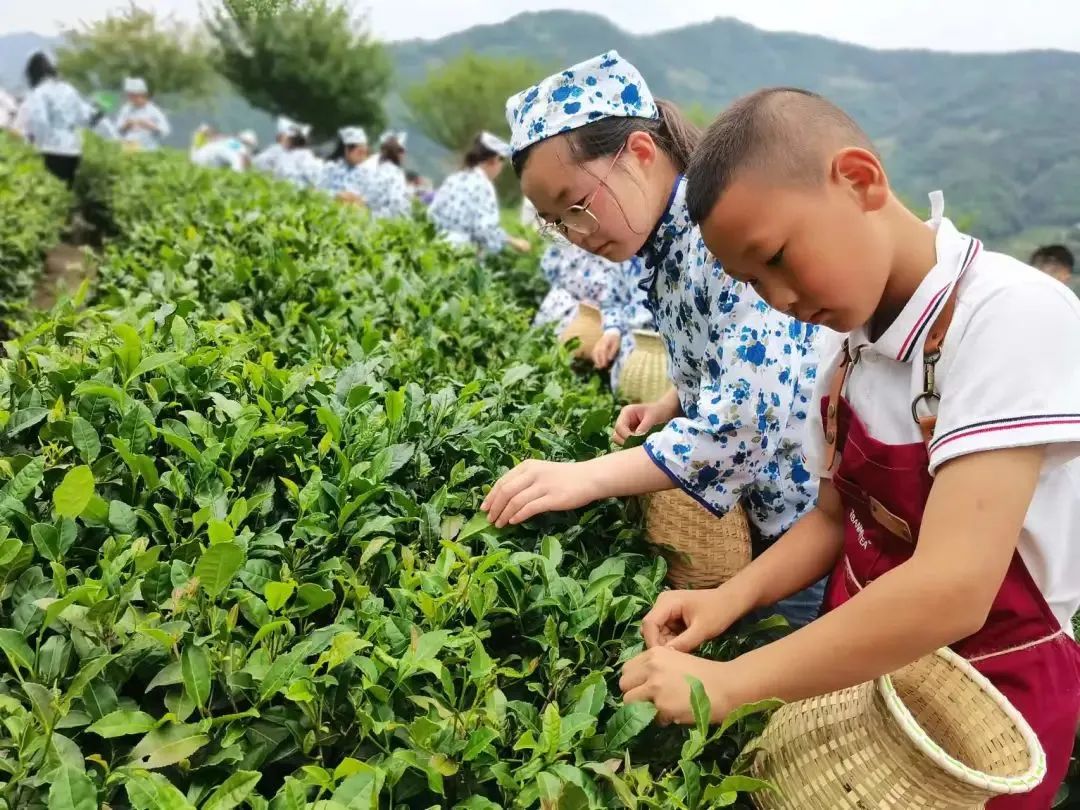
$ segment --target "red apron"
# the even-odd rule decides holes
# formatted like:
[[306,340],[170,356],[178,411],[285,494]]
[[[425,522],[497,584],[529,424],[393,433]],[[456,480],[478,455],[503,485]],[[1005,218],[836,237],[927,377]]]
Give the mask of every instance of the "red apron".
[[[1008,572],[982,629],[951,647],[967,659],[1009,699],[1033,727],[1047,755],[1047,774],[1041,786],[1028,794],[996,798],[988,806],[994,810],[1047,810],[1066,775],[1080,717],[1080,647],[1063,631],[1028,571],[1019,553],[1015,551]],[[846,513],[844,550],[830,579],[824,602],[824,611],[837,607],[879,576],[911,559],[918,538],[922,516],[932,486],[926,442],[890,446],[871,437],[843,394],[845,382],[857,358],[853,362],[845,342],[843,361],[821,406],[834,482]],[[911,408],[927,443],[934,433],[935,416],[919,416],[917,407],[937,399],[933,368],[955,307],[956,285],[929,334],[923,352],[925,390]]]

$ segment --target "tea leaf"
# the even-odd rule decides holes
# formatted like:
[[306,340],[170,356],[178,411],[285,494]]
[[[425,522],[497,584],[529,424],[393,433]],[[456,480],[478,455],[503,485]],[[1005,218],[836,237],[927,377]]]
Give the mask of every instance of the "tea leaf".
[[95,483],[93,474],[90,468],[86,466],[78,466],[68,471],[63,480],[53,493],[53,501],[57,514],[62,517],[73,518],[78,517],[86,508],[94,494]]
[[231,583],[243,563],[244,554],[240,546],[234,542],[224,542],[212,546],[203,553],[194,571],[200,585],[211,598],[217,598]]

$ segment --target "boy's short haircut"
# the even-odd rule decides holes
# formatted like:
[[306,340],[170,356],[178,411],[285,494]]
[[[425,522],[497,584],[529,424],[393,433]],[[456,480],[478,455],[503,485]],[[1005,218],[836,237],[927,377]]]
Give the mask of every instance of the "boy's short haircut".
[[1067,268],[1070,272],[1074,272],[1075,262],[1073,252],[1063,245],[1057,243],[1040,247],[1032,254],[1029,264],[1036,266],[1047,263],[1057,264]]
[[859,147],[878,156],[871,140],[853,119],[837,106],[818,94],[797,88],[777,87],[759,90],[734,102],[709,127],[694,154],[687,172],[687,203],[692,222],[699,223],[705,219],[739,173],[749,169],[766,172],[768,177],[785,186],[810,187],[824,182],[824,158],[829,152],[846,147]]

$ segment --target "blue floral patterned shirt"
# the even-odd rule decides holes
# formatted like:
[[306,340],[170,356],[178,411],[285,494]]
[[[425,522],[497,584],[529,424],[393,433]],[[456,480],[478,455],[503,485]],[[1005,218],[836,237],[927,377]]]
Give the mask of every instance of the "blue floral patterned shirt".
[[648,272],[643,286],[668,349],[672,373],[684,414],[650,437],[644,446],[652,459],[679,486],[715,514],[723,515],[742,498],[749,516],[765,539],[777,538],[816,503],[817,481],[806,468],[802,444],[816,372],[816,328],[773,310],[747,285],[728,277],[704,245],[699,229],[691,223],[685,203],[685,179],[678,179],[667,211],[642,253]]
[[[151,151],[159,148],[163,139],[167,138],[171,131],[168,119],[159,107],[152,102],[148,102],[142,107],[137,107],[127,102],[120,110],[117,120],[116,125],[123,141],[137,146],[141,149]],[[124,126],[139,121],[145,121],[155,126],[155,131],[151,131],[138,126],[134,126],[124,132]]]
[[370,193],[364,199],[373,218],[377,219],[390,218],[403,218],[408,216],[411,210],[411,199],[404,171],[392,161],[380,160],[375,166],[371,182]]
[[616,272],[618,266],[565,241],[558,241],[548,246],[541,258],[540,265],[542,273],[551,286],[534,319],[534,325],[551,324],[557,333],[561,333],[570,323],[577,311],[579,303],[588,303],[602,309],[606,304],[611,276]]
[[284,151],[274,163],[272,171],[275,176],[290,183],[299,188],[309,189],[318,187],[323,177],[325,164],[314,153],[310,148],[300,147]]
[[621,339],[619,353],[611,367],[611,384],[613,389],[617,390],[623,364],[635,347],[634,330],[656,331],[655,319],[648,305],[648,295],[641,285],[647,274],[644,261],[638,256],[628,261],[618,264],[609,276],[608,295],[601,310],[604,332],[618,332]]
[[366,200],[370,196],[374,175],[373,167],[365,163],[354,165],[350,164],[345,161],[337,161],[326,165],[318,187],[331,194],[346,193],[355,194]]
[[31,91],[24,102],[25,135],[38,151],[43,153],[68,156],[82,155],[83,131],[93,114],[93,108],[70,84],[53,78],[47,78]]
[[491,254],[500,251],[507,243],[507,235],[500,223],[498,202],[494,185],[481,168],[473,168],[457,172],[447,177],[436,193],[428,210],[430,218],[443,234],[456,243],[472,242]]
[[285,148],[279,143],[274,143],[255,156],[252,161],[252,167],[259,171],[270,173],[274,173],[278,162],[286,152]]

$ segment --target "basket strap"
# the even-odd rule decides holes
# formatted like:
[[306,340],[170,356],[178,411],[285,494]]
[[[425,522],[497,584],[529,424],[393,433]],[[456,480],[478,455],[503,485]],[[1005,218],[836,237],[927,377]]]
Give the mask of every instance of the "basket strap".
[[827,450],[827,467],[830,471],[834,469],[839,455],[843,448],[843,442],[839,434],[838,422],[839,404],[842,395],[853,364],[849,349],[849,344],[846,338],[843,344],[843,355],[840,363],[834,373],[830,387],[825,423],[825,435]]

